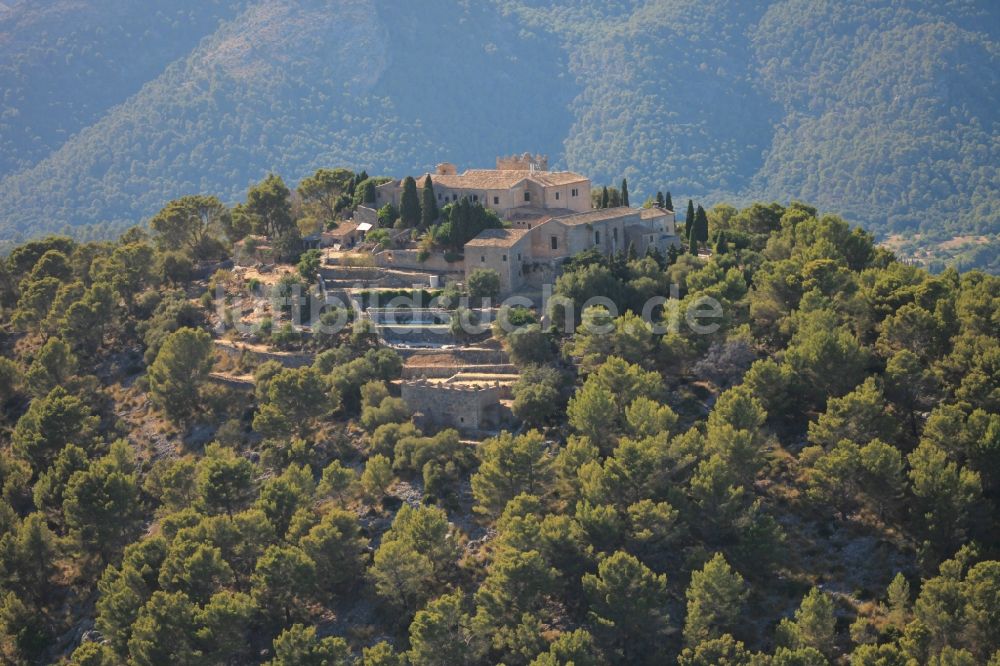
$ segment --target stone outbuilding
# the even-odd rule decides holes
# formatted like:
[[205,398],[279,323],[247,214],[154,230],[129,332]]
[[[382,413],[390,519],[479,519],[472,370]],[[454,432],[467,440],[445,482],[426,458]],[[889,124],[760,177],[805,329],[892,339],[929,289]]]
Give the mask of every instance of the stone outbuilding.
[[501,389],[499,385],[489,384],[451,384],[424,379],[401,382],[401,397],[423,425],[441,428],[452,427],[463,432],[474,432],[497,427],[499,421],[500,399]]

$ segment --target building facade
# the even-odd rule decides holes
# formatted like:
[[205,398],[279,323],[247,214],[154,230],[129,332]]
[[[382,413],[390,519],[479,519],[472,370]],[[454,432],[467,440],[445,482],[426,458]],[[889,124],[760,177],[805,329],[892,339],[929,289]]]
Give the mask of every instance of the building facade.
[[[423,187],[426,177],[430,176],[438,206],[442,206],[465,197],[495,211],[502,220],[512,220],[525,211],[557,209],[578,212],[589,210],[591,204],[589,179],[575,172],[538,170],[539,166],[547,166],[547,158],[540,156],[531,157],[527,155],[521,158],[497,158],[497,169],[471,169],[459,174],[455,166],[449,163],[439,164],[433,173],[415,177],[418,189]],[[404,180],[394,180],[376,187],[375,209],[390,204],[399,209]]]
[[421,379],[401,382],[401,397],[413,412],[415,420],[423,427],[438,428],[452,427],[464,432],[477,431],[495,427],[499,421],[500,385],[453,385]]
[[665,254],[670,246],[679,244],[674,213],[663,208],[639,209],[621,207],[616,208],[589,210],[584,212],[548,211],[533,218],[521,218],[511,228],[486,230],[466,244],[464,253],[466,276],[478,269],[491,269],[499,273],[502,296],[516,291],[537,277],[550,278],[558,273],[560,265],[567,259],[588,250],[595,249],[608,256],[627,250],[631,246],[640,257],[653,249]]
[[[506,295],[530,283],[550,278],[559,272],[559,266],[568,258],[594,248],[608,256],[632,247],[640,256],[654,249],[665,253],[671,244],[678,244],[674,212],[661,208],[639,209],[627,207],[591,209],[591,180],[571,171],[548,171],[547,156],[525,154],[496,158],[496,169],[469,169],[460,174],[454,164],[442,163],[431,173],[415,178],[419,190],[429,175],[439,207],[466,198],[495,211],[507,228],[485,230],[464,246],[465,277],[478,269],[490,269],[500,274],[501,294]],[[404,180],[395,180],[376,187],[375,209],[390,203],[399,208]]]

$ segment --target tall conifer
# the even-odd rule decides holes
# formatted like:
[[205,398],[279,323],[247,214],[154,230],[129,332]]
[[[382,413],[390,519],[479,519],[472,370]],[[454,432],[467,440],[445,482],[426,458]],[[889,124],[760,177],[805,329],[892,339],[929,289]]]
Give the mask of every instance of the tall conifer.
[[425,179],[422,190],[421,207],[421,227],[425,229],[430,227],[438,219],[438,208],[436,202],[431,176],[428,174]]
[[404,227],[409,228],[416,227],[421,222],[421,212],[420,199],[417,192],[416,182],[413,177],[407,176],[403,183],[403,190],[400,205],[400,217]]

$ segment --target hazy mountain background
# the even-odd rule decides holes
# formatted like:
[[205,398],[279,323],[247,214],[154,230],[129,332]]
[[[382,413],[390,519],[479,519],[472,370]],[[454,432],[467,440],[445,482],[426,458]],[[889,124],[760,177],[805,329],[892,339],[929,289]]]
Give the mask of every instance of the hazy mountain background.
[[249,184],[275,170],[293,184],[319,166],[347,166],[385,175],[416,171],[446,159],[463,166],[489,166],[496,154],[529,150],[549,153],[556,165],[591,174],[598,183],[628,177],[632,191],[643,197],[661,189],[706,202],[798,198],[839,213],[879,233],[916,237],[916,245],[934,247],[955,236],[989,265],[1000,226],[1000,5],[993,0],[777,0],[769,2],[706,0],[595,0],[548,2],[530,0],[287,0],[247,1],[0,0],[0,241],[71,228],[82,237],[108,235],[147,217],[173,197],[200,191],[239,201]]

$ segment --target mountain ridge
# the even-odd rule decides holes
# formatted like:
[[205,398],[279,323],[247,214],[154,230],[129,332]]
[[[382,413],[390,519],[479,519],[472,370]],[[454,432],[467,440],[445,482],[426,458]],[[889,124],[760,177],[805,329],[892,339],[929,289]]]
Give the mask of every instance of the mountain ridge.
[[[171,198],[198,191],[237,201],[250,183],[275,170],[292,183],[319,166],[341,165],[394,175],[420,170],[445,159],[467,167],[488,165],[495,155],[528,150],[549,153],[553,162],[609,183],[628,177],[632,191],[644,197],[669,188],[677,197],[740,203],[752,199],[808,199],[884,235],[902,233],[942,239],[961,234],[996,234],[1000,226],[1000,104],[999,11],[983,1],[813,3],[791,0],[745,3],[660,0],[629,2],[539,3],[505,0],[477,4],[436,0],[415,8],[391,2],[289,0],[273,3],[217,3],[197,14],[179,0],[169,5],[193,25],[221,24],[138,89],[29,165],[0,162],[0,236],[16,239],[66,229],[84,237],[106,236],[148,217]],[[43,149],[32,143],[21,152],[15,135],[3,152],[29,161]],[[17,4],[0,18],[0,34],[26,10]],[[4,100],[3,118],[18,116],[17,100]],[[11,66],[10,47],[0,41],[0,65]],[[81,0],[76,11],[94,6]]]

